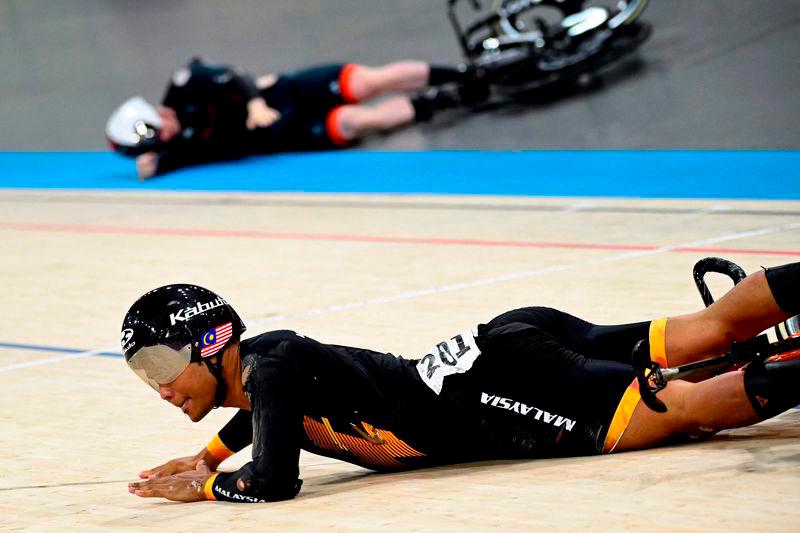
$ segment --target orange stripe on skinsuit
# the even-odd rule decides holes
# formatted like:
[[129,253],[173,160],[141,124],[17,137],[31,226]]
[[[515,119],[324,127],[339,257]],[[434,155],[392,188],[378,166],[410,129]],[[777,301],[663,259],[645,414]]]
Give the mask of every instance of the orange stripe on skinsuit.
[[207,444],[206,448],[210,454],[221,462],[233,455],[234,455],[234,452],[227,448],[221,440],[218,435],[215,435],[213,439]]
[[324,417],[322,419],[323,423],[329,434],[332,439],[335,443],[340,449],[347,450],[347,449],[341,442],[336,433],[333,429],[328,419]]
[[216,501],[216,497],[213,493],[213,485],[216,478],[218,474],[216,473],[207,479],[204,485],[204,493],[208,501],[209,500]]
[[334,144],[341,147],[349,146],[350,142],[350,139],[346,138],[339,127],[338,118],[344,106],[338,106],[329,112],[326,118],[326,133]]
[[[612,453],[621,439],[628,427],[633,414],[641,398],[638,381],[634,379],[623,395],[612,419],[603,447],[603,453]],[[661,318],[650,322],[649,333],[650,357],[653,362],[658,363],[663,368],[667,368],[667,361],[665,343],[665,332],[668,318]]]
[[421,457],[425,455],[416,450],[401,440],[390,431],[375,428],[368,424],[364,423],[364,427],[372,434],[376,435],[383,440],[385,444],[375,444],[359,437],[335,431],[327,419],[323,418],[321,422],[307,416],[304,419],[304,427],[306,435],[313,443],[321,448],[331,452],[346,452],[353,455],[365,464],[384,467],[393,467],[398,468],[403,466],[399,458]]
[[622,437],[629,424],[634,411],[641,398],[640,394],[638,381],[635,379],[628,387],[618,405],[609,427],[603,448],[603,453],[612,453]]
[[654,320],[650,323],[649,334],[650,356],[652,361],[658,363],[663,368],[668,368],[665,341],[665,331],[668,318],[662,318],[660,319]]
[[352,76],[355,70],[361,66],[357,64],[346,64],[340,72],[339,81],[340,92],[344,101],[348,103],[356,103],[360,100],[355,96],[352,85]]
[[332,437],[326,427],[321,423],[311,419],[307,418],[304,421],[304,428],[310,440],[322,448],[329,450],[334,450],[340,447],[338,443],[332,439]]

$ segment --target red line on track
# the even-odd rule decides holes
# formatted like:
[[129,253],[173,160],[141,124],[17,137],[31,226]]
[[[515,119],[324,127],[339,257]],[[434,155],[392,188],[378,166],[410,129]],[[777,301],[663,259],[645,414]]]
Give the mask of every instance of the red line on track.
[[[88,234],[136,235],[201,237],[208,238],[248,238],[274,240],[364,242],[392,244],[453,245],[487,247],[501,247],[627,251],[647,251],[659,249],[661,246],[647,245],[630,245],[554,242],[444,238],[359,235],[279,232],[252,230],[224,230],[177,228],[160,228],[59,224],[0,223],[0,230],[40,232],[54,232]],[[677,247],[667,251],[681,253],[691,252],[770,255],[800,256],[800,250],[779,250],[697,247]]]

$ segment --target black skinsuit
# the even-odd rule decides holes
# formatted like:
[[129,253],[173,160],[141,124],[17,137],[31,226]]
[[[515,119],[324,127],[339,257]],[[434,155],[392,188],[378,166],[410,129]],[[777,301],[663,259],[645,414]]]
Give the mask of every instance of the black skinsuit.
[[[240,158],[247,155],[306,150],[324,150],[338,147],[329,136],[326,120],[333,109],[346,103],[341,94],[339,79],[344,65],[325,65],[279,75],[273,85],[262,90],[257,88],[252,77],[226,66],[210,65],[195,57],[187,66],[175,72],[161,104],[174,110],[181,125],[181,132],[158,151],[157,173],[162,174],[185,166]],[[248,102],[258,97],[264,98],[268,106],[278,111],[282,117],[268,127],[260,127],[250,130],[246,127]]]
[[618,404],[635,373],[627,361],[634,343],[647,336],[649,322],[619,326],[596,326],[550,308],[526,308],[508,312],[477,328],[477,337],[466,331],[439,344],[421,359],[407,359],[363,349],[323,344],[290,331],[269,332],[241,342],[244,387],[251,400],[253,412],[240,411],[218,435],[224,444],[234,452],[253,442],[253,460],[236,472],[219,474],[213,482],[214,498],[232,501],[271,501],[293,498],[300,488],[298,464],[300,448],[380,471],[394,470],[485,459],[597,454],[602,451],[604,437]]

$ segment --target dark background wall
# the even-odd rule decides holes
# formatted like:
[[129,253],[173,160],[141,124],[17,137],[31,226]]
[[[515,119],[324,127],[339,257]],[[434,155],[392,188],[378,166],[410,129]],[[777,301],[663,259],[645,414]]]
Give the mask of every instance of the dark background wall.
[[[401,58],[417,58],[453,64],[461,57],[445,15],[444,0],[235,0],[0,0],[0,150],[91,150],[104,148],[103,128],[110,111],[128,96],[138,93],[153,101],[159,100],[170,74],[194,55],[243,67],[256,74],[336,60],[378,64]],[[800,79],[800,11],[797,0],[652,0],[645,18],[655,25],[655,33],[640,54],[643,64],[639,71],[607,85],[604,89],[543,105],[534,105],[446,119],[373,139],[364,149],[484,148],[493,149],[558,148],[800,148],[800,100],[797,96]]]

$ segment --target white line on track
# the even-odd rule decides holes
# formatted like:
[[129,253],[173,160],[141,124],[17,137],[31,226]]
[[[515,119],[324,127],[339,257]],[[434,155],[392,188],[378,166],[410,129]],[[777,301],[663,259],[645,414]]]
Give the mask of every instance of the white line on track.
[[[687,248],[800,229],[800,223],[773,226],[723,235],[686,243],[669,245],[649,250],[626,252],[584,261],[569,263],[533,270],[516,272],[495,276],[485,277],[470,281],[437,286],[409,291],[389,296],[324,307],[283,315],[279,315],[251,322],[248,327],[252,328],[293,319],[303,319],[376,305],[411,299],[431,295],[526,278],[536,277],[552,273],[584,268],[595,265],[610,263],[665,253],[676,249]],[[98,354],[110,350],[105,348],[43,359],[1,367],[0,373],[12,370],[31,367]],[[111,349],[118,349],[116,343]]]
[[345,311],[375,305],[410,299],[418,297],[470,288],[519,279],[536,277],[551,273],[583,268],[594,265],[615,262],[663,253],[680,248],[687,248],[757,236],[796,229],[800,229],[800,223],[770,227],[724,235],[682,244],[669,245],[649,250],[627,252],[579,262],[562,264],[535,270],[515,272],[501,275],[482,278],[470,281],[419,289],[384,297],[330,306],[284,315],[279,315],[252,322],[251,326],[256,327],[272,323],[295,319],[311,318],[315,316]]

